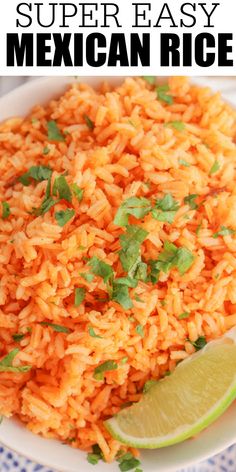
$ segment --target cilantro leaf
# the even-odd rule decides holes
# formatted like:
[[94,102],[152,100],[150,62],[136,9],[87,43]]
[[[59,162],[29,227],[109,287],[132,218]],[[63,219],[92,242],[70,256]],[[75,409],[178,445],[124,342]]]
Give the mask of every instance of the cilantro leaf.
[[133,456],[130,452],[128,452],[117,459],[119,463],[119,467],[121,472],[126,472],[134,469],[140,465],[140,461],[134,457]]
[[174,200],[171,194],[167,194],[161,199],[157,199],[155,205],[154,209],[152,211],[152,215],[156,220],[164,222],[173,223],[175,215],[178,210],[180,206],[178,202]]
[[17,334],[13,334],[12,337],[15,342],[20,342],[23,338],[24,340],[25,334],[19,333],[15,333]]
[[71,209],[67,209],[64,211],[59,211],[55,213],[55,217],[57,222],[58,222],[59,226],[63,227],[64,225],[72,219],[75,214],[75,210]]
[[196,351],[198,351],[202,349],[207,343],[205,336],[200,336],[197,340],[193,342],[188,339],[189,342],[195,347]]
[[185,167],[189,167],[192,165],[190,163],[183,159],[179,159],[179,164]]
[[213,234],[213,238],[218,238],[220,236],[224,236],[236,234],[236,231],[232,229],[225,227],[226,226],[221,226],[220,230],[217,232]]
[[150,388],[158,383],[158,380],[150,379],[152,380],[148,380],[144,385],[143,389],[143,393],[147,393],[150,389]]
[[120,362],[122,365],[126,364],[127,363],[129,358],[126,356],[122,358]]
[[135,329],[136,333],[142,337],[143,339],[144,335],[144,331],[143,326],[139,324],[140,325],[137,325]]
[[43,201],[40,207],[38,208],[33,208],[32,213],[33,215],[38,216],[45,214],[47,212],[54,206],[59,202],[59,200],[55,200],[51,197],[46,197]]
[[138,226],[134,225],[128,225],[126,229],[126,233],[125,233],[120,236],[120,243],[122,248],[123,249],[119,251],[119,255],[122,266],[125,271],[128,272],[128,275],[134,276],[134,274],[137,269],[137,265],[141,263],[140,251],[140,247],[142,243],[145,239],[148,234],[147,232]]
[[118,368],[118,364],[113,360],[108,360],[101,364],[97,367],[94,370],[94,372],[93,377],[97,380],[103,380],[105,371],[106,372],[115,370]]
[[134,298],[137,302],[144,303],[144,301],[139,297],[140,296],[136,294],[135,293]]
[[93,327],[89,327],[88,329],[89,333],[90,336],[96,338],[102,339],[102,337],[96,334]]
[[88,263],[88,265],[91,269],[92,274],[96,275],[102,278],[103,278],[104,282],[106,283],[110,281],[113,277],[114,276],[114,272],[111,266],[101,260],[95,256],[93,257],[92,257]]
[[128,216],[131,215],[137,218],[137,219],[142,218],[149,213],[151,209],[151,205],[149,200],[143,197],[130,197],[122,203],[116,214],[114,221],[114,224],[118,226],[127,226],[128,224]]
[[20,176],[18,180],[25,186],[29,186],[31,182],[31,179],[37,181],[37,182],[41,182],[50,178],[52,174],[52,169],[46,166],[31,166],[28,171]]
[[63,142],[65,141],[65,137],[62,134],[56,122],[52,120],[52,121],[47,122],[47,126],[48,138],[49,141],[54,141]]
[[141,259],[140,255],[137,259],[137,260],[130,270],[129,271],[129,276],[130,276],[137,280],[146,281],[147,275],[147,264],[141,260]]
[[147,281],[149,281],[153,283],[151,284],[155,284],[158,282],[160,274],[159,264],[157,260],[149,260],[148,264],[149,268],[149,275],[148,273]]
[[80,306],[82,302],[83,302],[85,297],[85,293],[86,293],[84,288],[75,288],[75,292],[74,303],[75,307],[76,307]]
[[147,231],[136,225],[128,225],[126,229],[126,232],[121,235],[120,238],[120,243],[122,247],[123,250],[126,250],[130,248],[130,246],[134,246],[139,247],[144,241],[145,240],[148,233]]
[[185,123],[181,121],[175,120],[174,121],[168,122],[164,124],[164,127],[172,127],[177,130],[179,131],[183,131],[185,128]]
[[156,80],[156,77],[154,76],[143,76],[142,78],[148,83],[151,85],[154,85]]
[[187,196],[184,199],[184,203],[189,205],[190,208],[194,210],[198,208],[200,206],[196,203],[195,199],[199,197],[198,196],[197,194],[191,194]]
[[85,279],[86,281],[90,283],[91,282],[94,280],[94,275],[89,273],[80,273],[81,277]]
[[99,462],[100,458],[97,454],[92,453],[88,453],[87,456],[87,460],[90,464],[95,465]]
[[131,299],[130,299],[128,286],[117,283],[116,284],[116,279],[113,284],[111,298],[118,303],[125,309],[127,310],[133,307],[133,304]]
[[2,219],[6,219],[10,216],[11,212],[9,204],[5,201],[3,201],[2,204]]
[[71,331],[70,329],[64,326],[56,324],[49,322],[41,322],[40,324],[43,326],[48,326],[52,328],[55,332],[62,333],[70,333]]
[[84,190],[79,187],[76,183],[73,183],[71,186],[72,191],[75,196],[79,202],[81,202],[83,198]]
[[95,465],[97,464],[99,460],[104,460],[103,454],[98,444],[96,444],[92,446],[92,453],[88,453],[87,458],[87,460],[90,464]]
[[43,149],[43,155],[48,155],[50,152],[50,150],[46,145]]
[[115,279],[115,282],[120,285],[126,285],[127,287],[136,288],[138,283],[138,281],[128,276],[129,277],[124,277]]
[[179,321],[180,320],[189,318],[190,314],[189,312],[184,312],[178,316]]
[[180,275],[184,275],[189,269],[192,265],[194,260],[194,257],[192,253],[187,248],[181,247],[183,248],[178,248],[176,256],[176,266],[180,274]]
[[23,366],[15,367],[12,365],[13,361],[18,353],[19,353],[19,349],[17,348],[10,352],[3,358],[0,361],[0,372],[7,372],[22,373],[29,372],[27,371],[31,370],[32,366],[27,365]]
[[157,261],[152,261],[151,266],[153,274],[151,275],[155,278],[159,277],[158,271],[162,271],[167,274],[172,268],[176,267],[182,276],[191,266],[194,260],[194,256],[187,248],[181,247],[179,248],[169,241],[165,241],[164,245],[164,249],[159,255]]
[[64,199],[70,203],[71,203],[72,199],[72,193],[70,188],[64,176],[62,175],[60,176],[55,178],[54,185],[53,183],[53,188],[52,192],[55,197],[58,194],[60,200]]
[[168,85],[166,85],[168,84],[157,87],[156,92],[157,92],[157,96],[159,100],[164,102],[168,104],[168,105],[172,105],[174,101],[173,96],[167,93],[170,89]]
[[212,166],[209,172],[209,175],[213,175],[215,173],[220,169],[220,165],[218,161],[216,160]]
[[90,119],[88,115],[84,114],[83,117],[89,129],[94,130],[95,126],[94,122]]
[[198,236],[200,231],[202,227],[202,222],[199,224],[198,225],[196,229],[196,235]]

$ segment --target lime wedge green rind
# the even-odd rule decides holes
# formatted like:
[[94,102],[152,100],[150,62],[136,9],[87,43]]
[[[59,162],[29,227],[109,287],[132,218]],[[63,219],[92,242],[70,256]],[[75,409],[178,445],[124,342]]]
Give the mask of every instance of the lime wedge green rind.
[[164,447],[176,444],[197,434],[207,427],[223,413],[236,397],[236,346],[233,338],[229,339],[225,337],[219,341],[210,343],[202,350],[180,363],[172,375],[152,386],[139,402],[130,407],[123,410],[113,417],[105,422],[105,426],[112,435],[121,442],[134,447],[150,449]]

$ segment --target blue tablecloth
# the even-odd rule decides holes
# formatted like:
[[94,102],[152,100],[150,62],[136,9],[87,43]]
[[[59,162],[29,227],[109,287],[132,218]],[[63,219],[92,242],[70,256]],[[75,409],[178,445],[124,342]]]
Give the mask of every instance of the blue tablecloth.
[[[197,464],[194,466],[177,472],[236,472],[236,446],[232,446],[222,453],[212,458],[207,461]],[[0,445],[0,472],[57,472],[30,461],[20,456],[6,448]],[[120,470],[117,467],[117,472]]]

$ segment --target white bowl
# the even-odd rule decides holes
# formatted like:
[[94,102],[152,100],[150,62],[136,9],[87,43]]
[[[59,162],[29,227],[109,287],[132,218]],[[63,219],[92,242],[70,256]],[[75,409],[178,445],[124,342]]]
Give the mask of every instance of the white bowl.
[[[196,438],[188,440],[178,445],[157,450],[142,452],[141,462],[144,472],[171,472],[203,460],[221,451],[236,442],[236,403],[234,403],[225,414]],[[44,439],[31,433],[17,421],[4,419],[0,429],[0,442],[22,455],[56,470],[66,472],[77,472],[81,470],[85,472],[93,472],[95,468],[87,462],[85,453],[65,445],[58,441]],[[49,99],[59,96],[74,79],[61,77],[59,78],[45,78],[32,81],[22,86],[0,99],[0,121],[13,116],[27,114],[36,103],[46,103]],[[213,87],[225,91],[224,96],[236,106],[236,79],[220,79],[200,78],[194,82],[209,84]],[[96,467],[97,472],[118,472],[117,463],[109,465],[100,462]],[[92,77],[85,77],[80,80],[95,85],[103,79]],[[107,78],[105,79],[116,83],[121,82],[122,78]]]

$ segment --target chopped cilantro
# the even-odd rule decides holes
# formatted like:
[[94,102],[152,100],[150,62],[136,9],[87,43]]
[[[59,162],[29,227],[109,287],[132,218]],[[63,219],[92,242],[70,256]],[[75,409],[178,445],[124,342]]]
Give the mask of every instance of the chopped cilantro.
[[236,234],[236,231],[232,229],[225,227],[226,226],[221,226],[220,230],[217,232],[213,234],[213,238],[218,238],[220,236],[224,236]]
[[138,283],[139,282],[135,279],[130,278],[132,277],[121,277],[123,278],[119,278],[115,279],[115,282],[120,285],[126,285],[127,287],[136,288]]
[[173,96],[167,93],[170,89],[168,85],[166,85],[168,84],[157,87],[156,92],[157,92],[157,96],[159,100],[164,102],[168,104],[168,105],[172,105],[174,101]]
[[102,339],[102,337],[96,334],[93,327],[89,327],[88,329],[89,333],[90,336],[96,338]]
[[179,131],[183,131],[185,128],[185,123],[181,121],[176,120],[174,121],[168,122],[163,125],[166,127],[172,127],[177,130]]
[[192,254],[187,248],[181,247],[179,248],[172,243],[165,241],[164,245],[164,249],[162,253],[160,253],[158,260],[158,269],[166,273],[172,268],[176,266],[181,275],[182,275],[190,268],[193,262],[194,258]]
[[111,298],[122,306],[123,308],[128,310],[129,309],[133,307],[133,304],[131,299],[130,299],[128,286],[126,285],[122,285],[114,281],[112,289],[112,294]]
[[15,333],[17,334],[13,334],[12,337],[15,342],[20,342],[23,338],[24,340],[25,334],[19,333]]
[[120,260],[123,268],[128,274],[133,276],[137,268],[137,265],[141,262],[140,253],[140,247],[142,243],[145,239],[148,234],[147,232],[138,226],[134,225],[130,225],[126,227],[126,232],[120,236],[120,242],[122,249],[119,253]]
[[68,328],[64,326],[56,324],[49,322],[41,322],[40,324],[43,326],[48,326],[52,328],[55,332],[62,333],[67,333],[67,334],[71,332],[72,331]]
[[202,227],[202,222],[197,226],[196,231],[196,235],[198,236],[200,231]]
[[32,366],[27,365],[23,366],[15,367],[12,365],[13,361],[19,352],[19,349],[17,348],[8,353],[7,355],[0,360],[0,372],[8,372],[21,373],[25,373],[31,370]]
[[161,302],[160,302],[163,307],[166,306],[167,303],[166,300],[161,300]]
[[95,465],[99,462],[100,458],[97,454],[89,453],[87,455],[87,460],[90,464]]
[[122,358],[120,362],[122,365],[126,364],[128,361],[128,357],[126,356]]
[[91,282],[94,280],[94,275],[89,273],[80,273],[81,277],[85,279],[86,281],[90,283]]
[[48,155],[50,152],[50,150],[48,146],[45,146],[43,149],[43,155]]
[[34,116],[31,120],[31,123],[34,124],[39,122],[40,121],[36,118]]
[[142,78],[148,83],[151,85],[154,85],[156,80],[156,77],[154,76],[143,76]]
[[29,186],[31,182],[31,179],[36,181],[39,182],[50,179],[50,178],[52,174],[52,169],[46,166],[31,166],[28,171],[20,176],[18,180],[25,186]]
[[90,119],[88,115],[84,114],[83,117],[89,129],[94,130],[95,126],[94,122]]
[[117,460],[119,463],[119,467],[121,472],[126,472],[134,469],[139,466],[140,466],[140,461],[136,458],[129,452],[126,453],[117,459]]
[[137,325],[135,329],[136,333],[142,337],[143,339],[144,335],[144,331],[143,326],[139,324],[140,325]]
[[186,248],[182,247],[179,248],[169,241],[165,241],[164,245],[164,249],[159,255],[158,259],[149,261],[150,272],[148,278],[154,285],[159,279],[160,270],[167,274],[172,268],[176,267],[182,276],[191,266],[193,264],[194,258],[193,254]]
[[147,393],[150,389],[150,388],[158,383],[158,381],[153,379],[149,380],[144,384],[143,390],[143,393]]
[[213,175],[215,173],[220,169],[220,165],[218,161],[216,160],[212,166],[209,172],[209,175]]
[[90,336],[96,338],[102,339],[102,337],[96,334],[93,327],[89,327],[88,330]]
[[93,377],[97,380],[103,380],[104,378],[104,373],[110,371],[116,370],[118,367],[117,363],[113,360],[108,360],[101,364],[97,367],[94,369],[94,373]]
[[196,351],[198,351],[202,349],[207,343],[207,342],[204,336],[200,336],[197,340],[193,342],[188,339],[189,342],[195,347]]
[[48,140],[51,141],[65,142],[65,138],[62,134],[56,122],[52,120],[52,121],[47,122]]
[[59,226],[63,227],[63,226],[73,218],[75,214],[75,210],[73,209],[67,209],[64,211],[59,211],[55,213],[55,217],[57,222],[58,222]]
[[173,223],[175,215],[179,208],[180,207],[178,202],[174,200],[171,194],[167,194],[161,199],[157,199],[155,205],[154,209],[152,211],[152,215],[156,220],[164,222]]
[[190,163],[183,159],[179,159],[179,164],[185,167],[189,167],[192,165]]
[[102,278],[103,278],[104,282],[106,283],[110,281],[113,277],[114,276],[114,272],[111,266],[101,260],[95,256],[89,260],[88,265],[91,269],[92,274],[96,275]]
[[79,202],[81,202],[83,198],[84,190],[79,187],[76,183],[73,183],[71,186],[72,191],[75,196]]
[[184,312],[178,316],[179,321],[180,320],[189,318],[190,314],[189,312]]
[[6,219],[10,216],[11,212],[9,204],[5,201],[3,201],[2,204],[2,219]]
[[45,214],[47,212],[54,206],[59,202],[59,200],[55,200],[51,197],[49,197],[44,199],[40,207],[38,208],[33,208],[32,213],[33,215],[38,216]]
[[136,294],[135,293],[134,298],[137,302],[144,303],[144,301]]
[[184,199],[184,203],[189,205],[190,208],[194,210],[198,208],[199,205],[198,205],[195,200],[199,197],[198,196],[197,194],[191,194],[187,196]]
[[85,292],[86,293],[84,288],[75,288],[75,292],[74,303],[75,307],[81,306],[80,305],[84,300],[85,296]]
[[131,215],[137,218],[142,218],[149,213],[151,209],[151,205],[149,200],[143,197],[130,197],[122,203],[117,212],[114,220],[114,224],[118,226],[127,226],[128,224],[128,216]]
[[64,176],[62,175],[60,176],[55,178],[55,180],[53,186],[52,192],[54,196],[57,196],[57,193],[60,200],[64,200],[63,199],[71,203],[72,199],[72,193],[68,184]]
[[92,446],[92,453],[88,453],[87,458],[87,460],[90,464],[95,465],[97,464],[99,460],[104,460],[104,458],[101,450],[97,443],[96,444]]

